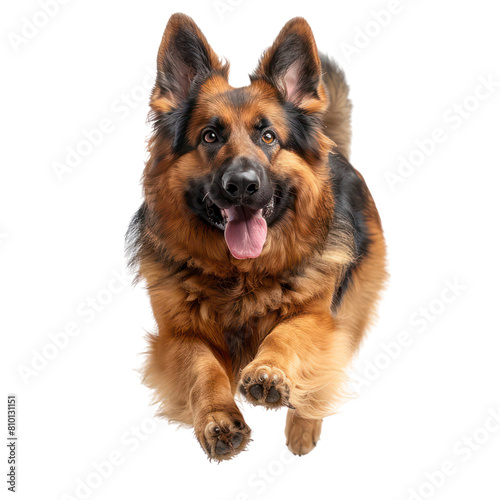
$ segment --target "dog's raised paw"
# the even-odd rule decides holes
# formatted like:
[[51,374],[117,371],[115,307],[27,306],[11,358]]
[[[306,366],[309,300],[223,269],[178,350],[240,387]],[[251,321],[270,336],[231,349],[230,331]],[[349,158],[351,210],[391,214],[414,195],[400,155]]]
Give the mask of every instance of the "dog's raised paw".
[[282,406],[293,408],[290,402],[291,383],[281,369],[267,365],[256,365],[252,364],[243,370],[240,381],[239,389],[249,402],[255,405],[262,405],[268,408],[278,408]]
[[231,459],[234,456],[243,451],[250,440],[251,431],[242,418],[223,411],[216,411],[209,414],[206,419],[207,423],[201,431],[196,433],[199,441],[202,447],[208,455],[209,459],[219,461]]

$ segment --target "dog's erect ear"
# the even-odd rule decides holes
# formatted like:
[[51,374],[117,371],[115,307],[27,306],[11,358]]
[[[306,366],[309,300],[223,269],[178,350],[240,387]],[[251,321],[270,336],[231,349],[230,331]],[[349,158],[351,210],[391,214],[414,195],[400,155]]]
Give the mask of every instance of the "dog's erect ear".
[[263,79],[275,86],[286,100],[296,105],[300,105],[305,99],[318,98],[318,89],[321,82],[321,63],[312,31],[309,25],[305,19],[298,17],[289,21],[283,28],[273,44],[262,56],[258,67],[251,77],[252,80]]
[[191,18],[183,14],[178,13],[171,16],[164,32],[157,58],[157,74],[156,85],[153,93],[152,102],[161,97],[163,102],[162,104],[157,103],[158,107],[171,108],[179,105],[188,98],[193,85],[202,81],[213,72],[218,72],[227,78],[228,65],[221,62],[198,27]]

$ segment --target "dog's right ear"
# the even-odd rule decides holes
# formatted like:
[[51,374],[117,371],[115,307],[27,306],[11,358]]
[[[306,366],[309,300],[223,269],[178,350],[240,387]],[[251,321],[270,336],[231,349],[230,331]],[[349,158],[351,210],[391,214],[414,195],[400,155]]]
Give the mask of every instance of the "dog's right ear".
[[228,65],[222,63],[208,43],[202,32],[190,17],[180,13],[171,16],[165,29],[157,58],[157,77],[151,100],[151,105],[155,110],[167,112],[181,105],[189,96],[193,87],[201,82],[212,73],[217,72],[227,78],[228,70]]

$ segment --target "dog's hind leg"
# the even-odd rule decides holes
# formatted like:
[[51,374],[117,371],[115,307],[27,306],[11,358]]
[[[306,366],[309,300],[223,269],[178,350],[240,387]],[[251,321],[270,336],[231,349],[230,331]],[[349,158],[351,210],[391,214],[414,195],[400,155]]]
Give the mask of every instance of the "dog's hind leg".
[[322,423],[322,419],[305,419],[297,415],[295,410],[289,408],[287,416],[285,432],[286,440],[286,444],[291,452],[299,456],[307,454],[314,449],[320,437]]
[[245,448],[250,438],[250,430],[246,424],[234,400],[234,382],[230,382],[229,374],[231,370],[230,362],[219,359],[210,348],[199,338],[174,336],[160,330],[160,335],[150,337],[150,348],[148,360],[144,372],[145,384],[155,391],[156,399],[160,406],[160,415],[174,421],[193,427],[197,438],[210,459],[221,460],[230,459]]

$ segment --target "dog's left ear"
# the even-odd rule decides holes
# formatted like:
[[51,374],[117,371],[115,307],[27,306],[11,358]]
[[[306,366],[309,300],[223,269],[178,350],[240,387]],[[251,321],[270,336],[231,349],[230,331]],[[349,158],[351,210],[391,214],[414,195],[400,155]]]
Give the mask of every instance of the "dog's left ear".
[[284,26],[273,44],[262,56],[257,69],[251,76],[252,81],[262,79],[267,81],[279,90],[285,100],[299,106],[309,99],[320,99],[319,90],[321,83],[321,63],[312,31],[307,21],[303,18],[298,17],[291,20]]

